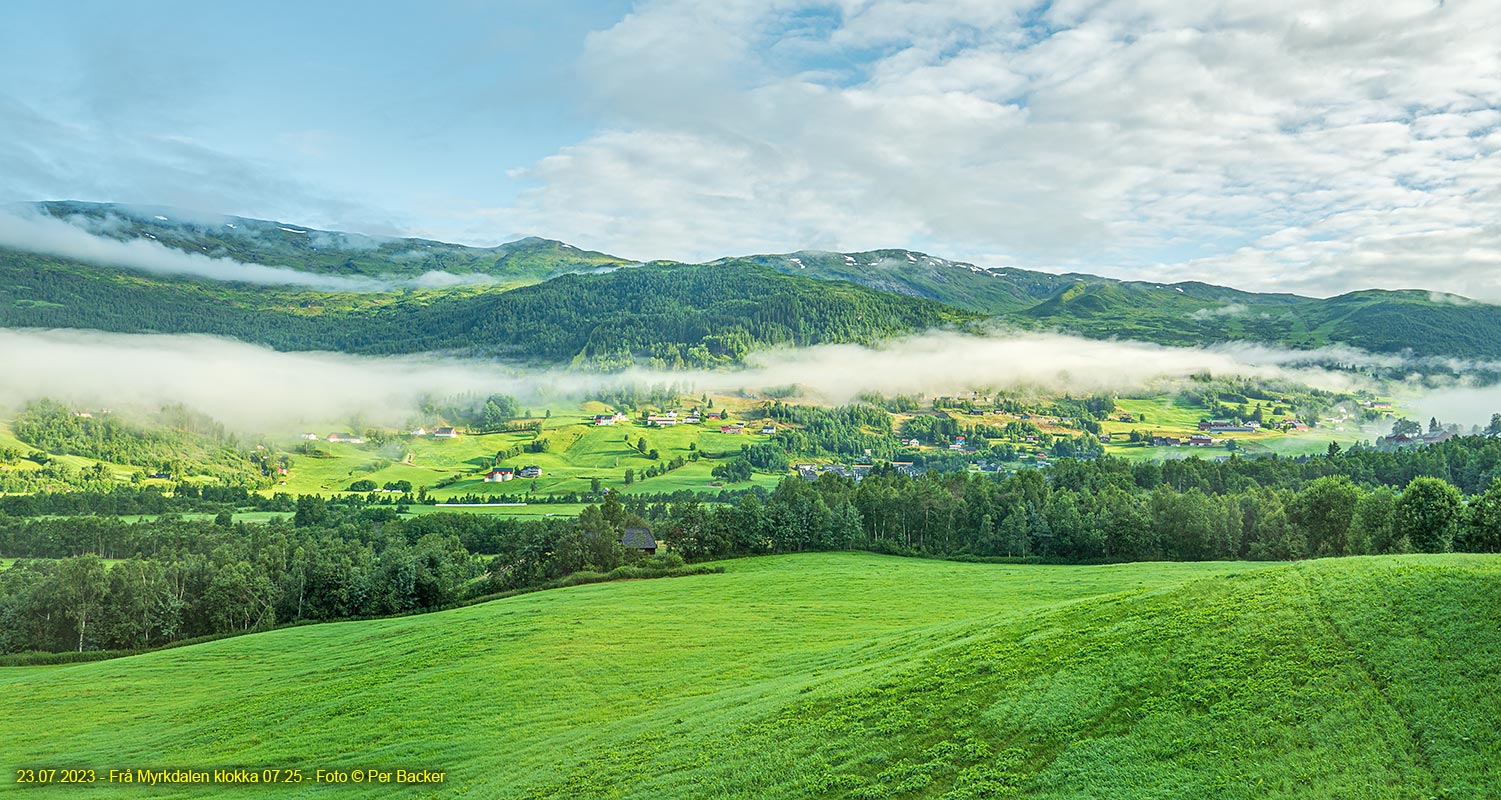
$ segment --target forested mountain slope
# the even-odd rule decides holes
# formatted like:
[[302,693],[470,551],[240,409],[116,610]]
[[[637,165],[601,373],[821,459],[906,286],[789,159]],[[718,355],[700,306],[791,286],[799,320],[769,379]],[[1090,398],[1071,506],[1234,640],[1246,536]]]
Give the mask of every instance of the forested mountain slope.
[[[810,251],[720,259],[697,268],[657,261],[640,276],[609,274],[643,269],[625,260],[554,241],[531,238],[488,249],[417,239],[385,239],[235,217],[201,218],[175,210],[61,202],[38,204],[31,209],[107,239],[151,241],[174,250],[340,278],[387,281],[358,294],[240,285],[130,271],[0,247],[0,325],[219,333],[284,348],[393,353],[448,348],[553,362],[579,360],[605,365],[654,358],[666,365],[699,365],[771,344],[871,340],[965,317],[984,316],[1016,327],[1180,345],[1246,341],[1303,349],[1339,344],[1380,353],[1475,359],[1501,359],[1501,307],[1423,291],[1362,291],[1327,299],[1245,291],[1195,282],[1166,284],[1003,268],[990,269],[904,250],[834,253]],[[438,282],[469,281],[477,284],[442,290],[412,289],[437,272]],[[557,285],[503,301],[498,291],[559,280]],[[705,335],[708,355],[690,347]],[[829,288],[852,283],[864,289]]]
[[1233,341],[1252,341],[1303,349],[1340,343],[1377,353],[1410,353],[1420,356],[1501,358],[1501,307],[1434,292],[1366,290],[1325,299],[1278,293],[1258,293],[1198,282],[1168,284],[1120,280],[1080,274],[1057,275],[1011,268],[988,269],[905,250],[881,250],[850,254],[811,252],[726,259],[722,264],[757,263],[788,273],[828,280],[839,280],[934,300],[1003,319],[1020,327],[1062,330],[1094,338],[1123,338],[1186,346]]
[[566,273],[630,264],[626,259],[578,248],[562,242],[530,237],[493,247],[475,247],[417,238],[376,237],[363,234],[321,230],[288,223],[232,216],[206,215],[173,208],[65,201],[37,203],[28,208],[115,241],[148,239],[173,249],[247,263],[285,267],[317,274],[380,277],[416,276],[433,270],[460,275],[477,274],[520,283],[535,282]]
[[47,257],[0,251],[0,325],[7,327],[84,328],[123,332],[201,333],[228,336],[285,350],[329,350],[373,354],[449,351],[533,361],[611,367],[654,358],[663,366],[701,366],[737,361],[755,347],[867,341],[967,320],[977,316],[938,303],[856,286],[783,275],[762,266],[729,271],[704,265],[652,264],[600,274],[573,274],[511,291],[470,287],[443,290],[378,293],[331,293],[148,275],[100,268]]

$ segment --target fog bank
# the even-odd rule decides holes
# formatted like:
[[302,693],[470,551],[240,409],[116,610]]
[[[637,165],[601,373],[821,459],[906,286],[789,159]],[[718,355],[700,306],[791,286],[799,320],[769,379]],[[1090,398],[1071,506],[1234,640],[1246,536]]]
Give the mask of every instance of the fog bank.
[[0,211],[0,247],[69,259],[103,267],[119,268],[151,273],[324,291],[351,292],[376,292],[410,288],[438,288],[458,285],[495,283],[495,277],[479,274],[459,275],[433,270],[415,278],[384,278],[326,275],[279,266],[269,266],[174,249],[148,238],[136,238],[123,241],[96,234],[65,221],[44,215]]
[[706,372],[663,372],[641,369],[605,375],[555,370],[525,371],[495,362],[424,355],[373,357],[321,352],[284,353],[230,339],[199,335],[120,334],[73,330],[0,330],[0,404],[13,407],[36,397],[52,397],[88,408],[151,406],[180,401],[243,431],[265,431],[299,424],[340,420],[358,412],[373,423],[398,424],[410,417],[423,398],[501,392],[534,403],[547,398],[583,398],[598,390],[634,385],[677,385],[691,392],[735,393],[796,386],[802,396],[842,403],[864,392],[937,395],[973,390],[1020,389],[1075,392],[1127,391],[1204,373],[1286,379],[1330,389],[1350,389],[1364,384],[1361,377],[1308,364],[1318,356],[1255,346],[1180,348],[1035,333],[1001,334],[983,337],[941,331],[893,341],[879,347],[833,345],[755,353],[744,369]]

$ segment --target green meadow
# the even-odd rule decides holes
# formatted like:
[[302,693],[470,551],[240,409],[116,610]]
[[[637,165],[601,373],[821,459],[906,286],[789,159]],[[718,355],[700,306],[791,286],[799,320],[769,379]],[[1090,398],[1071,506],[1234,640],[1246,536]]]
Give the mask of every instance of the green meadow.
[[[746,434],[721,434],[717,422],[650,429],[634,422],[595,427],[589,416],[607,409],[594,402],[584,407],[557,406],[545,421],[542,437],[550,443],[547,452],[521,454],[502,461],[507,466],[537,465],[542,469],[542,477],[487,484],[481,477],[498,452],[537,439],[533,433],[466,434],[454,439],[405,437],[380,447],[322,442],[315,444],[326,456],[297,455],[285,483],[269,491],[328,494],[345,490],[354,480],[369,479],[378,485],[407,479],[414,486],[434,486],[429,495],[442,500],[474,494],[587,493],[596,479],[606,488],[627,493],[668,493],[683,490],[713,492],[720,486],[710,472],[723,458],[737,454],[742,446],[770,440],[756,432],[762,423],[749,421]],[[1112,418],[1101,423],[1102,431],[1122,437],[1136,429],[1186,438],[1196,431],[1204,409],[1181,405],[1168,395],[1155,398],[1119,400],[1117,413],[1147,414],[1147,422],[1124,423]],[[1271,430],[1248,434],[1229,434],[1249,452],[1274,452],[1287,455],[1324,452],[1330,439],[1346,444],[1359,439],[1359,433],[1318,429],[1299,436]],[[1117,442],[1106,447],[1109,454],[1136,459],[1222,455],[1225,448],[1157,448]],[[666,474],[645,480],[640,476],[649,467],[697,452],[702,457]],[[773,488],[782,475],[757,472],[748,484]],[[636,448],[641,438],[660,453],[660,460],[651,460]],[[742,403],[734,418],[744,421],[755,403]],[[628,486],[623,478],[628,468],[637,479]],[[325,427],[312,429],[324,436]]]
[[[541,592],[430,615],[285,629],[103,662],[0,669],[0,767],[219,768],[346,769],[446,770],[444,785],[407,790],[411,796],[633,798],[761,797],[1324,798],[1487,797],[1501,787],[1501,558],[1478,556],[1348,558],[1285,565],[1152,563],[1099,566],[969,564],[857,554],[805,554],[730,561],[724,574],[591,585]],[[391,794],[389,784],[302,785],[276,788],[94,786],[85,796],[377,797]],[[79,788],[42,787],[25,796],[77,796]]]
[[[52,458],[74,469],[80,470],[98,463],[104,463],[110,470],[116,480],[127,480],[136,469],[131,467],[107,462],[97,462],[93,459],[67,454],[51,454]],[[0,419],[0,449],[10,449],[24,454],[32,452],[36,449],[16,438],[9,421]],[[33,470],[41,468],[39,464],[24,458],[12,464],[0,464],[0,469]]]
[[[1130,443],[1124,440],[1133,430],[1185,439],[1198,432],[1198,423],[1206,414],[1201,406],[1184,405],[1171,396],[1164,395],[1152,398],[1117,399],[1117,408],[1111,419],[1100,422],[1102,433],[1111,434],[1116,440],[1105,447],[1109,455],[1135,460],[1181,458],[1196,455],[1206,458],[1227,455],[1229,451],[1222,444],[1210,447],[1153,447],[1148,444]],[[1304,433],[1286,432],[1269,428],[1250,433],[1215,433],[1213,438],[1236,441],[1243,454],[1262,455],[1273,453],[1285,456],[1314,455],[1326,452],[1329,442],[1334,441],[1344,446],[1373,437],[1353,426],[1313,428]],[[1120,422],[1119,415],[1128,413],[1135,418],[1133,422]]]
[[[371,479],[379,485],[404,479],[416,487],[458,477],[452,484],[430,490],[431,496],[444,499],[474,494],[589,493],[595,478],[605,487],[628,493],[663,493],[681,490],[712,491],[717,488],[710,473],[722,456],[737,454],[742,446],[771,439],[752,432],[734,435],[719,433],[718,422],[651,429],[631,422],[597,427],[575,408],[571,414],[557,414],[545,420],[542,437],[550,443],[547,452],[522,454],[503,460],[505,466],[537,465],[543,470],[541,478],[484,483],[482,471],[492,464],[497,453],[539,438],[530,433],[469,434],[450,439],[407,437],[378,448],[322,441],[315,444],[326,456],[295,455],[292,471],[273,491],[324,494],[345,490],[354,480]],[[705,457],[663,475],[648,479],[639,478],[647,468],[696,451]],[[781,476],[757,473],[749,484],[772,488]],[[655,461],[636,449],[641,438],[646,438],[648,450],[657,449],[661,457]],[[638,479],[628,487],[623,480],[626,469],[632,469]]]

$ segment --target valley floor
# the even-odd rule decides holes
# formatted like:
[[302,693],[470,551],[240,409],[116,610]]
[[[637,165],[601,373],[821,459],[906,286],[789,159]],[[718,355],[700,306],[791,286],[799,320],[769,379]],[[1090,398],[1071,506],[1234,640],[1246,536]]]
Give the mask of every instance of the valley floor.
[[[968,564],[853,554],[809,554],[728,561],[726,574],[581,586],[416,617],[293,628],[98,663],[0,669],[0,764],[12,789],[17,768],[144,768],[240,768],[321,769],[445,770],[445,784],[406,790],[408,796],[537,798],[546,797],[1162,797],[1480,797],[1501,791],[1501,556],[1357,557],[1286,565],[1154,563],[1084,567]],[[308,784],[278,787],[41,787],[26,796],[383,796],[390,784]]]

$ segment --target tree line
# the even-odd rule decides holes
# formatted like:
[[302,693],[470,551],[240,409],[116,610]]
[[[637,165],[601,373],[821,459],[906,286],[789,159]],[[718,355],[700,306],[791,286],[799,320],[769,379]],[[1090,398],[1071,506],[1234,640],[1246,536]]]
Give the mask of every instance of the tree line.
[[194,636],[260,629],[276,624],[401,613],[438,608],[489,594],[547,585],[577,574],[608,573],[642,557],[619,547],[624,528],[649,525],[662,545],[686,561],[813,550],[858,549],[918,556],[1082,562],[1146,560],[1279,560],[1366,554],[1446,551],[1501,552],[1501,440],[1465,437],[1417,451],[1386,453],[1362,449],[1306,459],[1228,459],[1136,463],[1114,458],[1060,461],[1048,470],[1022,470],[1008,476],[958,472],[915,475],[880,464],[859,481],[828,472],[811,481],[789,476],[770,491],[758,488],[707,499],[687,492],[647,497],[608,493],[575,518],[532,520],[461,514],[402,515],[395,506],[308,496],[267,500],[292,509],[290,519],[261,524],[235,523],[228,509],[211,521],[189,521],[173,515],[132,523],[110,516],[12,516],[20,501],[60,504],[70,498],[5,498],[0,507],[0,555],[19,560],[0,575],[0,651],[147,647]]
[[0,575],[0,653],[143,649],[197,637],[265,629],[279,624],[381,616],[439,609],[480,596],[541,586],[583,574],[606,574],[637,564],[627,577],[648,577],[683,563],[680,557],[647,558],[640,552],[623,549],[618,538],[626,526],[647,524],[613,495],[574,519],[525,520],[454,513],[402,518],[390,509],[332,505],[314,496],[303,496],[290,519],[261,523],[234,523],[227,511],[212,521],[189,521],[173,516],[132,523],[109,517],[0,519],[0,550],[21,557]]

